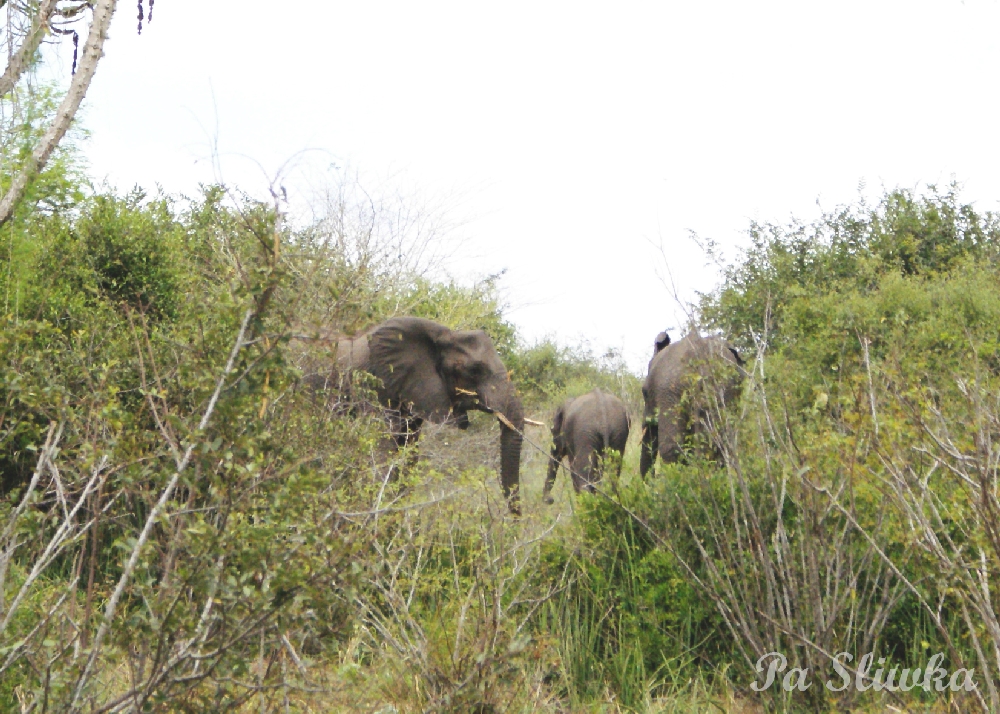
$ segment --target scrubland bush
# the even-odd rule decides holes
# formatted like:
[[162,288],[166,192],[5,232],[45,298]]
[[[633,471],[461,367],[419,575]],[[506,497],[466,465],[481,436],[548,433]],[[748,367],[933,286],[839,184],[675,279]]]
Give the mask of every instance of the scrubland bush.
[[[145,201],[143,195],[93,197],[73,216],[54,216],[11,240],[35,241],[36,266],[28,270],[19,317],[8,315],[4,329],[4,523],[2,561],[6,606],[0,619],[7,700],[57,709],[180,706],[225,708],[271,687],[274,652],[294,648],[286,633],[336,632],[347,620],[333,599],[346,580],[340,569],[352,550],[344,533],[328,522],[340,481],[329,474],[353,470],[350,449],[362,449],[371,436],[360,424],[337,422],[308,395],[295,391],[296,374],[276,347],[285,331],[278,299],[266,304],[283,277],[275,251],[280,237],[270,211],[256,204],[223,209],[221,192],[212,190],[186,213],[177,214],[164,199]],[[207,212],[229,217],[208,232],[198,222]],[[332,620],[316,622],[318,613],[335,614]]]
[[878,205],[847,208],[808,226],[753,226],[751,248],[730,270],[720,290],[704,298],[700,312],[707,326],[719,328],[757,358],[741,404],[713,415],[713,437],[725,457],[721,466],[692,458],[684,465],[664,468],[659,482],[630,495],[627,505],[659,547],[673,554],[685,580],[714,605],[729,652],[714,649],[711,637],[694,649],[713,663],[730,662],[733,684],[745,686],[755,679],[754,665],[767,652],[782,652],[792,666],[810,669],[813,686],[806,693],[770,691],[772,705],[786,707],[864,704],[865,697],[849,689],[837,695],[822,687],[828,678],[841,685],[831,666],[832,655],[847,651],[857,660],[870,651],[891,661],[884,669],[925,666],[931,653],[944,652],[949,671],[975,666],[977,692],[883,692],[875,697],[923,698],[927,705],[997,708],[992,572],[996,569],[993,450],[996,373],[991,361],[997,334],[997,219],[976,213],[951,191],[919,197],[906,192],[889,192]]
[[[423,505],[408,503],[422,494],[423,472],[413,472],[405,483],[386,483],[387,465],[373,455],[382,424],[371,417],[346,418],[328,403],[334,397],[301,385],[303,359],[329,360],[326,336],[347,333],[401,311],[431,317],[459,328],[485,328],[508,356],[518,349],[490,279],[470,287],[435,281],[379,257],[383,240],[407,240],[392,233],[372,241],[373,214],[357,225],[341,220],[291,230],[276,209],[210,186],[197,201],[178,202],[141,193],[92,195],[68,210],[33,216],[9,233],[7,255],[27,258],[5,270],[3,289],[19,295],[0,332],[3,502],[0,511],[0,702],[31,710],[224,710],[289,706],[325,680],[323,665],[362,645],[371,652],[365,666],[409,668],[409,649],[382,652],[389,633],[419,631],[433,644],[412,674],[438,678],[438,686],[374,690],[393,700],[461,711],[468,702],[502,704],[497,691],[525,692],[503,681],[530,640],[507,623],[537,610],[503,601],[530,581],[521,573],[535,551],[510,537],[496,544],[504,523],[496,508],[442,525],[447,508],[470,490],[469,472],[493,483],[485,471],[455,472],[458,481]],[[426,626],[444,583],[463,588],[486,577],[516,584],[473,588],[464,623]],[[405,609],[401,609],[397,575],[412,567]],[[442,632],[457,633],[452,663],[444,662]],[[432,547],[439,534],[450,533],[452,561]],[[480,557],[489,550],[496,561],[480,567]],[[384,568],[398,558],[389,582]]]
[[[997,219],[960,203],[955,191],[931,192],[924,196],[892,191],[876,205],[847,207],[811,225],[753,225],[750,249],[731,266],[723,285],[699,305],[704,329],[720,329],[754,358],[742,401],[710,415],[709,431],[724,457],[720,464],[691,453],[683,463],[664,466],[646,484],[636,479],[601,498],[579,498],[574,537],[548,540],[542,547],[548,581],[558,572],[568,585],[545,609],[544,630],[555,634],[561,662],[560,691],[578,707],[610,695],[621,705],[643,711],[678,698],[677,682],[698,681],[781,710],[871,707],[996,710],[996,570],[995,439],[997,420],[995,347],[998,331]],[[975,668],[976,691],[854,691],[831,692],[823,684],[841,687],[830,658],[842,651],[854,656],[845,666],[854,675],[860,658],[871,651],[889,663],[870,667],[861,682],[884,681],[893,666],[896,686],[903,669],[925,668],[932,654],[943,652],[945,669]],[[809,668],[810,690],[783,692],[780,684],[759,695],[748,686],[764,679],[754,666],[768,652],[782,652],[791,667]]]
[[[469,432],[431,430],[420,461],[394,483],[377,449],[380,420],[334,408],[338,396],[306,387],[301,375],[330,365],[330,337],[355,333],[393,314],[412,314],[490,333],[533,416],[546,420],[561,399],[601,386],[640,412],[639,381],[614,353],[600,356],[547,341],[525,346],[504,314],[495,276],[470,286],[435,278],[410,257],[429,236],[381,215],[379,200],[351,207],[343,192],[325,216],[305,227],[289,226],[277,208],[209,186],[197,200],[73,189],[69,171],[47,185],[62,198],[19,216],[0,240],[5,308],[0,338],[0,702],[11,711],[75,710],[554,711],[817,710],[881,705],[997,709],[997,567],[996,434],[1000,434],[997,219],[960,203],[955,192],[889,193],[877,204],[848,207],[809,225],[752,225],[750,246],[698,308],[704,329],[722,331],[752,359],[742,401],[711,413],[707,430],[723,458],[715,462],[695,452],[644,481],[637,477],[638,448],[628,449],[621,481],[512,520],[496,485],[492,419],[475,419]],[[823,687],[833,654],[883,655],[900,668],[925,666],[930,653],[945,652],[947,670],[974,666],[978,692],[831,692]],[[752,691],[758,658],[775,650],[814,674],[806,692]],[[548,433],[531,433],[523,473],[528,491],[544,478]]]

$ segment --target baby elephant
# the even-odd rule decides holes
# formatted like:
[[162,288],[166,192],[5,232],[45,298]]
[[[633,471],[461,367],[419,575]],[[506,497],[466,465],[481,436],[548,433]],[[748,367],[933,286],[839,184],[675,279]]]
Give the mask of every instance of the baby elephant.
[[[554,415],[552,428],[553,444],[543,495],[545,503],[553,503],[551,492],[559,466],[563,458],[568,456],[574,488],[578,493],[582,488],[593,492],[593,485],[600,481],[603,474],[603,458],[608,450],[615,450],[620,455],[624,452],[630,429],[630,420],[624,403],[616,397],[603,391],[598,388],[581,396],[569,399],[560,406]],[[622,462],[618,460],[618,473]]]

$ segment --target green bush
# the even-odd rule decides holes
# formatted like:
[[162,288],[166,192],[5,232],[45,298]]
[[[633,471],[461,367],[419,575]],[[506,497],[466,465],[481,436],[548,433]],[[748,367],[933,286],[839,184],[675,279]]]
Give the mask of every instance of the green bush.
[[[210,187],[194,202],[104,193],[19,217],[6,238],[7,269],[0,272],[8,306],[0,324],[0,526],[13,525],[5,543],[4,604],[13,602],[39,562],[46,567],[0,636],[1,700],[48,696],[50,709],[68,705],[122,574],[121,601],[82,697],[96,709],[134,688],[148,709],[201,710],[283,705],[286,697],[345,691],[357,699],[318,700],[316,709],[386,706],[457,711],[544,707],[581,710],[606,703],[640,712],[693,686],[746,691],[753,646],[781,647],[815,666],[801,640],[812,636],[830,648],[872,647],[907,666],[951,644],[953,656],[977,662],[972,636],[989,636],[963,618],[963,584],[927,552],[889,488],[897,468],[926,479],[945,518],[935,533],[956,547],[985,554],[988,572],[999,559],[954,464],[982,463],[996,428],[990,396],[1000,388],[1000,294],[996,256],[997,220],[960,203],[956,194],[890,192],[877,205],[847,207],[809,226],[752,226],[753,245],[701,305],[705,328],[723,330],[750,354],[763,347],[742,400],[715,422],[728,450],[726,461],[663,465],[645,482],[635,477],[635,448],[626,453],[624,477],[601,495],[574,497],[569,524],[553,526],[553,509],[508,520],[490,474],[473,455],[455,469],[419,464],[397,483],[383,483],[378,453],[383,427],[375,414],[349,418],[300,382],[300,364],[330,359],[327,337],[355,333],[397,313],[414,314],[490,334],[532,414],[598,386],[623,397],[637,414],[640,377],[627,372],[620,357],[545,341],[525,346],[506,317],[495,277],[470,285],[429,279],[399,263],[385,264],[342,224],[334,242],[320,225],[292,230],[266,205]],[[482,449],[495,425],[485,419],[448,448]],[[764,702],[778,707],[822,709],[835,703],[815,691],[803,698]],[[10,520],[42,455],[41,485],[16,522]],[[874,542],[916,586],[905,591],[871,550]],[[944,433],[954,454],[942,454],[929,436]],[[52,423],[59,424],[58,449],[44,449]],[[55,553],[45,554],[67,522],[72,527]],[[940,604],[938,624],[916,596]],[[837,562],[848,578],[827,589]],[[95,472],[101,486],[83,496]]]

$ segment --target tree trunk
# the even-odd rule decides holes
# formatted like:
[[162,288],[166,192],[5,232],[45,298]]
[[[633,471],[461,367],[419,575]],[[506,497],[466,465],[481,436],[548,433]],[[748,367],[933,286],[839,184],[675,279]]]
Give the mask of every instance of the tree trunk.
[[90,28],[76,72],[51,124],[5,195],[0,200],[0,226],[10,220],[29,183],[42,171],[53,152],[66,133],[87,91],[103,53],[103,48],[116,6],[116,0],[96,0],[93,6],[93,14]]
[[[41,43],[46,33],[45,29],[56,7],[56,0],[43,0],[32,20],[28,31],[17,50],[10,58],[8,65],[4,73],[0,78],[0,97],[5,96],[13,90]],[[9,37],[8,42],[13,41],[13,37]]]

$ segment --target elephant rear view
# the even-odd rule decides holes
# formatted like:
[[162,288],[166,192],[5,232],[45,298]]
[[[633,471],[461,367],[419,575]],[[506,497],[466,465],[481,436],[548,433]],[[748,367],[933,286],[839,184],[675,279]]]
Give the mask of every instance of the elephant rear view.
[[[562,459],[568,456],[574,489],[578,492],[582,490],[593,490],[593,486],[602,479],[606,456],[609,451],[616,451],[619,456],[624,453],[630,429],[630,420],[624,403],[616,397],[603,391],[598,388],[584,395],[567,400],[556,410],[552,426],[553,444],[543,496],[546,503],[552,503],[551,491]],[[617,464],[619,475],[622,463],[619,457]]]
[[642,388],[645,405],[644,410],[640,472],[643,477],[652,466],[658,454],[666,463],[676,462],[681,456],[686,441],[694,434],[704,434],[712,409],[733,402],[737,396],[744,373],[743,362],[736,350],[722,336],[704,337],[692,331],[678,342],[672,344],[664,332],[657,336],[647,377]]
[[497,415],[501,425],[501,484],[511,512],[519,513],[519,471],[524,419],[521,401],[489,336],[481,330],[458,331],[424,318],[399,317],[389,319],[356,338],[339,340],[337,348],[337,370],[343,372],[362,369],[378,379],[376,393],[396,446],[404,446],[418,440],[423,421],[453,424],[463,429],[468,426],[468,411],[476,410]]

